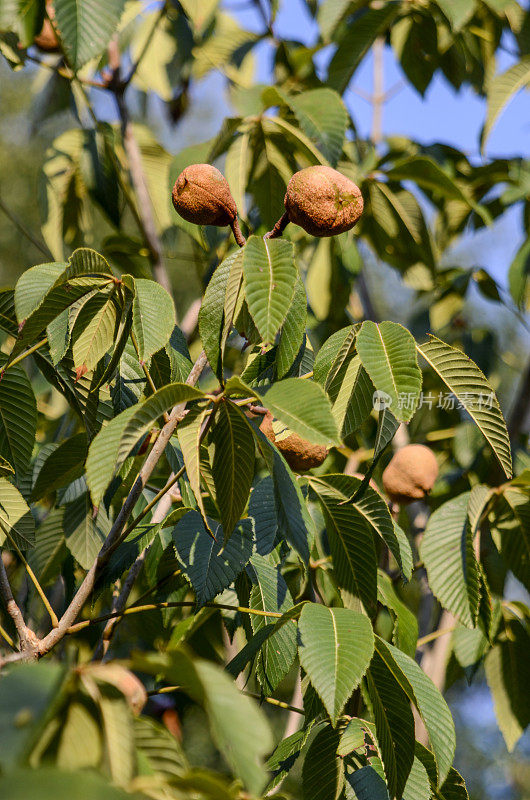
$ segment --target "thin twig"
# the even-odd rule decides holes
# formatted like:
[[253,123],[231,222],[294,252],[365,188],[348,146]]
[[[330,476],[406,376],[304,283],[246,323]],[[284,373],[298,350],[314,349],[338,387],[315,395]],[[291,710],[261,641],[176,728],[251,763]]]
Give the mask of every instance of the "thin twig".
[[38,640],[34,633],[26,625],[21,611],[13,596],[6,570],[0,552],[0,593],[4,601],[7,612],[12,619],[19,637],[21,652],[26,658],[28,653],[33,653]]
[[124,88],[128,86],[135,74],[140,64],[147,52],[152,42],[152,40],[160,23],[165,17],[167,9],[167,3],[164,2],[157,16],[140,52],[127,77],[122,84]]
[[[140,605],[132,605],[118,612],[110,612],[106,614],[79,622],[68,627],[66,633],[71,634],[76,633],[91,625],[96,624],[119,617],[129,616],[129,615],[163,609],[176,608],[196,607],[196,601],[166,601],[162,602]],[[282,614],[278,612],[271,612],[259,609],[253,609],[248,607],[217,603],[211,602],[203,603],[203,607],[234,611],[267,618],[281,618]]]
[[58,623],[58,619],[35,574],[27,561],[25,557],[13,538],[9,536],[10,545],[16,552],[37,592],[41,599],[50,617],[53,627],[56,627]]
[[46,337],[34,345],[17,357],[4,366],[0,371],[0,380],[6,371],[14,366],[39,349],[47,343],[47,337]]
[[50,261],[54,260],[53,255],[45,243],[38,240],[31,232],[6,205],[0,197],[0,208],[3,212],[23,235]]

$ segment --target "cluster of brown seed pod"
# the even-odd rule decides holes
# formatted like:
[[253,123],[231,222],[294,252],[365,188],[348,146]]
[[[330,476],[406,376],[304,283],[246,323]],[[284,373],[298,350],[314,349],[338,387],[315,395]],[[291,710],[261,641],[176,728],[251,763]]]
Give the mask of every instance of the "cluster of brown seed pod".
[[[326,166],[313,166],[301,170],[293,175],[288,185],[284,201],[286,212],[267,236],[273,238],[280,235],[289,221],[296,224],[315,237],[329,237],[349,230],[358,222],[363,210],[363,198],[357,185],[338,171]],[[231,194],[228,183],[220,171],[210,164],[194,164],[185,168],[177,179],[173,187],[172,198],[175,209],[186,221],[201,225],[231,226],[238,243],[244,242],[238,225],[236,204]]]
[[[286,212],[266,236],[272,238],[280,236],[289,221],[296,224],[315,237],[327,237],[342,233],[354,227],[363,212],[363,198],[358,186],[338,171],[326,166],[312,166],[295,173],[289,182],[284,201]],[[175,209],[186,221],[201,225],[230,226],[239,245],[244,244],[237,217],[237,207],[226,179],[218,169],[209,164],[193,164],[184,169],[174,184],[172,198]],[[428,447],[413,444],[401,448],[393,457],[382,476],[384,490],[392,503],[408,503],[425,497],[433,487],[438,473],[438,465],[434,454]],[[301,472],[320,466],[328,455],[328,449],[321,445],[315,445],[292,432],[276,435],[273,415],[268,411],[259,427],[263,433],[278,448],[294,471]]]

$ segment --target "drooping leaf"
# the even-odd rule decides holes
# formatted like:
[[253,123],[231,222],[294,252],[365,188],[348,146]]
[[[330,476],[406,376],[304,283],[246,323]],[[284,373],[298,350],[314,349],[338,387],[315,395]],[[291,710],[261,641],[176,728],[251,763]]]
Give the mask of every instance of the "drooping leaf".
[[375,641],[376,651],[381,657],[409,699],[416,707],[426,727],[436,762],[439,787],[446,780],[453,760],[456,743],[455,727],[451,713],[442,695],[431,680],[414,660],[399,649],[377,637]]
[[[36,402],[32,387],[27,375],[22,365],[18,364],[6,369],[0,381],[0,455],[13,465],[18,478],[25,473],[29,464],[34,446],[37,422],[37,415]],[[0,370],[5,366],[6,356],[0,353]]]
[[312,481],[311,486],[316,493],[323,509],[326,523],[326,530],[332,556],[335,576],[339,586],[361,600],[368,613],[374,612],[377,599],[377,560],[372,528],[365,516],[358,508],[343,504],[347,497],[333,487],[318,481]]
[[254,475],[255,444],[253,434],[243,413],[238,407],[229,401],[224,401],[219,404],[211,433],[211,441],[214,447],[212,472],[216,490],[216,497],[221,516],[225,540],[229,538],[235,525],[242,515],[248,499]]
[[176,322],[175,308],[171,297],[166,290],[155,281],[137,278],[134,281],[134,293],[132,330],[137,342],[140,360],[145,361],[168,343],[174,329]]
[[281,784],[284,779],[289,773],[292,767],[298,758],[303,747],[312,729],[311,722],[307,727],[292,734],[281,741],[277,746],[267,762],[266,767],[272,774],[272,779],[268,785],[266,791],[270,792]]
[[95,515],[87,493],[82,498],[66,505],[64,513],[64,532],[66,545],[68,549],[83,569],[88,570],[93,564],[110,529],[110,521],[104,512],[100,511]]
[[267,476],[255,486],[250,496],[248,513],[250,518],[254,520],[254,530],[256,550],[258,554],[265,556],[273,550],[278,530],[278,520],[274,492],[274,485],[271,477]]
[[417,345],[418,351],[441,378],[449,389],[457,398],[479,428],[492,448],[508,478],[512,477],[512,465],[509,438],[503,416],[496,396],[484,375],[474,362],[459,350],[448,345],[432,335],[426,343]]
[[302,779],[303,795],[306,800],[334,800],[340,796],[344,780],[343,775],[344,769],[342,760],[336,756],[336,751],[340,736],[337,730],[328,725],[319,731],[311,742],[305,756],[302,772]]
[[[336,165],[341,155],[343,142],[349,119],[347,111],[340,95],[332,89],[325,87],[303,92],[294,96],[288,96],[282,93],[284,99],[292,109],[302,130],[309,136],[332,166]],[[325,114],[321,114],[323,109],[327,110]]]
[[494,77],[491,81],[487,91],[488,109],[486,121],[482,133],[482,147],[484,147],[493,127],[495,124],[502,110],[516,92],[530,83],[530,56],[525,56],[517,63],[504,72]]
[[475,627],[479,605],[479,590],[477,561],[473,547],[473,539],[467,516],[469,493],[465,493],[445,503],[432,514],[427,523],[420,550],[427,572],[430,588],[442,605],[458,617],[462,623],[468,627]]
[[[267,694],[272,693],[288,673],[296,657],[297,647],[296,625],[292,623],[283,626],[269,637],[261,648],[257,666],[257,675],[263,690]],[[252,574],[255,581],[250,597],[250,607],[263,611],[285,613],[293,606],[293,599],[278,566],[259,554],[255,554],[251,558],[247,571]],[[265,626],[270,620],[263,616],[251,615],[252,628],[255,633]]]
[[113,476],[119,469],[133,448],[156,421],[175,406],[188,401],[202,398],[203,394],[200,390],[183,383],[172,383],[161,388],[142,403],[126,409],[101,430],[91,443],[86,463],[87,480],[94,504],[98,506]]
[[373,714],[382,760],[391,797],[400,796],[405,786],[412,766],[414,755],[414,721],[408,697],[388,666],[376,650],[366,677],[366,693],[369,706]]
[[189,511],[177,524],[173,531],[173,538],[178,557],[183,566],[184,571],[193,586],[199,605],[208,602],[230,585],[245,567],[252,554],[252,525],[250,520],[241,520],[224,546],[223,541],[222,527],[210,519],[209,524],[216,537],[217,541],[207,532],[200,514],[195,511]]
[[282,378],[290,369],[304,341],[307,313],[307,300],[303,282],[298,274],[291,305],[289,309],[281,330],[280,340],[276,354],[276,371],[278,378]]
[[92,58],[101,54],[115,31],[124,7],[124,0],[57,0],[54,5],[57,27],[60,32],[61,38],[73,67],[76,71]]
[[338,42],[338,47],[330,63],[327,80],[329,85],[341,93],[345,90],[357,67],[377,37],[383,33],[390,25],[399,11],[398,3],[389,2],[380,8],[362,10],[354,24],[348,26],[344,34]]
[[303,608],[299,623],[299,655],[301,664],[329,713],[333,725],[335,725],[344,708],[346,702],[359,684],[369,665],[373,654],[374,641],[372,628],[368,618],[350,609],[330,608],[314,603],[308,603]]
[[485,668],[488,685],[492,693],[497,721],[509,751],[512,751],[526,728],[530,723],[530,704],[525,674],[530,655],[530,637],[522,625],[516,623],[510,627],[510,636],[501,640],[490,650],[485,660]]
[[35,544],[35,523],[28,505],[17,488],[4,478],[0,478],[0,545],[7,541],[7,547],[15,546],[22,550],[26,550]]
[[409,421],[413,415],[417,404],[422,383],[422,376],[417,364],[414,339],[408,331],[399,324],[391,322],[383,322],[379,324],[366,320],[357,335],[356,346],[362,362],[377,391],[386,395],[385,399],[393,415],[400,421]]
[[273,343],[276,335],[285,319],[293,297],[297,276],[297,271],[294,261],[292,244],[282,239],[265,240],[256,236],[251,236],[244,247],[243,263],[245,286],[245,294],[249,310],[264,342]]
[[276,448],[259,429],[255,428],[254,433],[261,452],[266,462],[273,481],[279,535],[284,537],[299,554],[307,564],[309,557],[309,549],[314,533],[314,526],[299,485],[284,458]]
[[[225,307],[231,297],[235,306],[235,299],[229,291],[229,285],[230,275],[237,275],[241,271],[243,259],[243,250],[237,250],[229,256],[218,266],[208,284],[199,313],[199,329],[201,340],[211,367],[215,374],[220,378],[223,362],[222,339],[226,342],[225,329]],[[228,320],[230,326],[233,320]]]
[[80,433],[62,442],[46,459],[41,468],[34,483],[31,496],[34,501],[59,487],[65,486],[82,475],[84,471],[84,462],[86,458],[88,446],[86,434]]
[[118,317],[118,311],[112,292],[99,292],[89,299],[83,305],[77,316],[72,332],[72,352],[77,375],[81,375],[95,368],[98,363],[114,344],[116,337],[116,328]]

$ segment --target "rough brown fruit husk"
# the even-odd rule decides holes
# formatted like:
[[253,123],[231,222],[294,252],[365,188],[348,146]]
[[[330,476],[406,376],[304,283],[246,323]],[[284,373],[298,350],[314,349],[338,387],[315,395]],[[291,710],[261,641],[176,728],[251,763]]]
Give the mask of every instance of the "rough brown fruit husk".
[[60,52],[60,47],[58,38],[49,18],[54,19],[55,13],[52,3],[46,3],[46,9],[47,17],[45,17],[41,31],[34,38],[34,45],[44,52],[56,53]]
[[313,444],[294,433],[284,438],[277,439],[273,429],[273,424],[274,418],[270,411],[266,413],[260,426],[260,429],[264,434],[277,448],[282,454],[293,471],[300,472],[304,472],[316,467],[320,466],[328,455],[328,450],[325,446]]
[[352,228],[361,216],[363,209],[363,199],[360,190],[356,184],[336,170],[325,166],[312,166],[295,173],[289,182],[284,202],[289,221],[298,225],[311,235],[318,237],[327,237],[342,233]]
[[173,205],[178,214],[187,221],[199,225],[231,226],[237,218],[237,209],[227,181],[220,171],[212,165],[206,164],[195,164],[187,167],[181,172],[174,185],[172,195]]
[[424,498],[432,490],[438,474],[438,466],[434,452],[424,445],[412,444],[402,447],[397,451],[384,471],[382,476],[382,480],[385,491],[392,502],[400,504],[407,503]]

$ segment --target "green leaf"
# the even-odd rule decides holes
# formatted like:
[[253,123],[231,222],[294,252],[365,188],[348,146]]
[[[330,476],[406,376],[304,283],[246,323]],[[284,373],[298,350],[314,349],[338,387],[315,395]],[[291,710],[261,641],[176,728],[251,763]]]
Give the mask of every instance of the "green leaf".
[[88,492],[82,498],[66,505],[64,513],[64,530],[66,545],[68,549],[83,569],[88,570],[92,567],[104,541],[110,530],[110,522],[102,510],[94,517],[94,510],[89,500]]
[[65,271],[65,264],[60,262],[54,262],[37,265],[23,272],[16,284],[14,296],[16,314],[19,324],[28,318],[32,313],[38,309],[49,291],[58,284]]
[[476,4],[476,0],[437,0],[437,4],[449,21],[451,25],[452,30],[456,32],[460,31],[463,27],[471,18],[475,12]]
[[310,723],[303,729],[297,731],[279,742],[266,764],[267,770],[272,773],[272,779],[266,789],[266,793],[272,792],[272,790],[279,786],[288,774],[298,758],[303,747],[312,729],[312,723]]
[[[296,657],[297,649],[297,634],[296,625],[292,623],[284,625],[268,637],[261,648],[257,664],[257,676],[264,692],[269,695],[275,690],[289,671]],[[252,574],[255,582],[250,595],[250,607],[259,610],[280,613],[286,613],[293,605],[293,599],[279,568],[261,555],[256,554],[251,557],[247,572]],[[251,615],[251,623],[254,634],[265,627],[270,620],[263,616]]]
[[[317,146],[332,166],[336,165],[341,155],[344,138],[349,121],[348,113],[341,97],[337,92],[329,88],[318,88],[292,96],[287,95],[281,91],[282,97],[288,104],[294,113],[301,128]],[[321,113],[324,108],[326,113]]]
[[499,503],[495,508],[495,513],[491,527],[493,538],[503,559],[508,567],[527,589],[530,585],[530,492],[507,487],[504,491]]
[[35,501],[58,488],[64,486],[80,477],[84,471],[84,462],[86,458],[88,447],[87,437],[85,433],[79,433],[64,441],[48,456],[42,465],[32,489],[31,499]]
[[176,737],[160,722],[148,716],[141,716],[134,719],[134,737],[137,750],[147,761],[151,769],[158,775],[162,776],[164,780],[169,781],[176,776],[180,776],[187,768],[187,761],[181,746]]
[[420,760],[415,756],[409,776],[403,793],[402,800],[429,800],[432,796],[429,776],[426,769]]
[[293,247],[291,243],[281,239],[265,240],[261,237],[251,236],[244,247],[243,264],[245,284],[245,294],[249,310],[264,342],[273,343],[276,335],[285,319],[292,300],[298,273],[294,262]]
[[254,432],[258,445],[265,460],[273,481],[279,534],[283,535],[306,563],[309,559],[309,546],[314,530],[314,526],[299,485],[285,460],[276,448],[259,429],[254,428]]
[[347,781],[354,791],[356,800],[390,800],[386,783],[379,773],[371,766],[367,765],[359,769],[347,776]]
[[190,409],[183,421],[178,425],[177,432],[179,442],[182,452],[187,477],[192,491],[204,521],[206,521],[206,513],[202,496],[201,487],[200,462],[200,441],[201,433],[208,409],[198,407]]
[[105,739],[106,760],[108,764],[110,775],[114,783],[127,786],[134,776],[135,762],[134,738],[133,729],[133,719],[131,711],[126,700],[122,697],[104,690],[98,692],[98,704],[101,714]]
[[125,4],[124,0],[54,0],[54,8],[57,27],[68,56],[73,68],[77,71],[92,58],[102,53],[116,29]]
[[15,471],[11,465],[4,457],[0,456],[0,477],[10,476],[14,475]]
[[431,680],[414,660],[397,648],[377,637],[375,641],[376,650],[383,660],[409,699],[416,707],[424,723],[427,730],[437,766],[438,780],[438,785],[441,786],[449,774],[455,751],[456,740],[454,722],[450,711],[442,695]]
[[136,655],[132,666],[139,671],[161,676],[169,684],[180,684],[185,692],[204,708],[208,717],[214,742],[232,769],[235,776],[240,778],[248,791],[253,795],[259,795],[267,780],[262,758],[273,749],[273,740],[267,719],[256,703],[237,689],[232,679],[218,666],[203,660],[193,660],[183,651],[175,651],[171,653]]
[[523,310],[530,310],[530,239],[527,239],[523,244],[516,254],[509,269],[508,277],[510,293],[514,301],[519,308]]
[[[373,614],[377,599],[377,560],[371,524],[358,507],[344,504],[348,496],[333,486],[320,481],[312,480],[311,487],[315,491],[324,511],[327,535],[332,556],[335,576],[339,586],[361,600],[367,611]],[[347,481],[348,476],[338,476],[339,480],[344,477]]]
[[311,380],[299,378],[288,378],[275,384],[261,398],[264,405],[273,415],[295,433],[315,444],[340,444],[340,439],[328,397],[319,385]]
[[414,721],[408,697],[386,663],[376,650],[366,677],[366,698],[373,715],[383,764],[391,797],[400,797],[412,767],[414,755]]
[[510,628],[509,637],[500,641],[490,650],[485,660],[486,679],[492,693],[497,721],[509,751],[512,751],[526,728],[530,723],[530,709],[526,673],[530,655],[530,638],[525,628],[516,622]]
[[290,369],[303,344],[307,317],[307,299],[304,285],[300,276],[298,275],[295,286],[293,299],[282,327],[276,357],[276,375],[281,379]]
[[[239,282],[234,279],[241,273],[243,258],[243,250],[237,250],[229,256],[218,266],[208,284],[199,313],[199,330],[203,346],[207,355],[211,368],[218,377],[222,376],[223,352],[222,342],[226,343],[228,330],[225,334],[225,328],[231,327],[236,300],[234,289],[236,284],[239,292]],[[232,311],[232,317],[224,315],[227,305]]]
[[207,520],[216,537],[216,540],[207,532],[203,520],[197,511],[189,511],[177,524],[172,533],[177,555],[196,594],[197,602],[201,605],[211,600],[230,585],[245,567],[251,557],[253,548],[251,520],[241,520],[227,542],[223,545],[223,532],[221,526],[211,519]]
[[418,186],[448,198],[462,201],[471,206],[475,205],[471,196],[467,194],[458,183],[437,164],[435,160],[427,156],[416,155],[397,160],[390,169],[386,170],[386,174],[391,180],[404,181],[410,180],[415,182]]
[[356,326],[347,326],[332,334],[322,345],[316,356],[314,364],[314,380],[321,385],[325,386],[328,375],[334,362],[339,355],[346,341],[350,342],[352,334],[355,336]]
[[414,339],[404,327],[396,323],[390,322],[376,323],[366,320],[357,335],[356,346],[362,362],[375,387],[383,396],[394,416],[401,421],[409,421],[413,415],[417,404],[422,383],[422,376],[417,364]]
[[146,361],[156,352],[166,346],[171,336],[176,323],[175,309],[172,298],[165,289],[153,280],[135,278],[134,283],[133,317],[132,330],[137,342],[140,361]]
[[254,475],[255,445],[252,431],[242,411],[230,401],[222,401],[218,406],[210,436],[214,451],[212,469],[216,492],[216,497],[221,516],[225,539],[228,540],[247,503]]
[[345,33],[338,42],[338,47],[332,59],[329,67],[327,81],[329,85],[340,93],[345,91],[357,67],[368,51],[377,37],[387,30],[399,12],[399,3],[389,2],[379,9],[362,9],[354,24],[347,26]]
[[13,542],[21,551],[32,547],[35,542],[35,526],[33,517],[27,503],[16,487],[4,478],[0,478],[0,545],[3,545],[7,537],[8,547]]
[[[37,415],[36,402],[32,387],[27,375],[22,365],[13,365],[4,372],[0,381],[0,455],[15,467],[17,479],[26,472],[29,464],[34,446],[37,422]],[[5,354],[0,354],[0,371],[6,362]]]
[[173,383],[161,388],[142,403],[128,408],[108,423],[91,442],[86,464],[87,481],[94,505],[98,506],[112,477],[119,469],[133,448],[157,420],[175,406],[204,396],[200,390],[183,383]]
[[459,350],[430,335],[428,342],[416,345],[419,352],[442,379],[448,388],[460,402],[484,435],[500,462],[508,479],[512,476],[512,464],[509,438],[504,419],[496,396],[483,373],[472,360]]
[[114,344],[116,337],[116,329],[118,318],[117,308],[113,293],[100,292],[90,298],[83,305],[76,319],[72,333],[72,352],[77,375],[81,375],[95,368],[98,363]]
[[61,728],[61,736],[57,752],[57,767],[67,770],[90,768],[98,768],[102,751],[99,724],[95,717],[86,707],[83,703],[71,702],[68,707],[67,713]]
[[373,654],[374,642],[372,627],[368,618],[350,609],[340,608],[330,608],[314,603],[308,603],[303,608],[299,622],[299,655],[301,664],[325,706],[334,726],[337,722],[347,701],[360,682],[368,667]]
[[495,76],[491,81],[487,93],[488,109],[486,121],[482,133],[481,140],[482,148],[484,148],[487,140],[502,110],[516,92],[525,87],[530,83],[530,56],[525,56],[517,63],[501,74]]
[[393,640],[401,650],[411,657],[414,657],[417,648],[418,628],[418,623],[415,614],[406,606],[397,593],[389,576],[381,570],[378,571],[378,600],[395,614],[395,619]]
[[61,797],[83,797],[83,800],[130,800],[130,793],[111,784],[100,776],[87,771],[62,771],[54,767],[31,769],[13,770],[4,776],[0,776],[0,791],[3,796],[12,800],[27,800],[29,795],[34,800],[56,800]]
[[78,248],[71,255],[66,265],[65,274],[66,278],[77,277],[83,275],[108,275],[112,276],[112,272],[106,259],[95,250],[88,248]]
[[63,525],[64,508],[51,510],[36,530],[34,547],[29,555],[29,562],[41,585],[46,586],[54,582],[60,574],[62,565],[67,553]]
[[318,5],[317,19],[322,37],[326,41],[330,39],[338,24],[345,15],[352,4],[350,0],[324,0]]
[[319,731],[311,742],[305,756],[302,772],[302,784],[304,800],[334,800],[340,796],[344,780],[343,775],[344,769],[342,760],[336,756],[336,752],[340,736],[340,732],[328,725]]
[[475,627],[480,599],[479,588],[478,568],[473,545],[473,537],[467,515],[469,493],[465,493],[445,503],[432,514],[428,521],[419,552],[426,568],[430,588],[441,604],[459,618],[462,623],[468,627]]
[[278,519],[276,511],[273,479],[268,475],[254,487],[250,496],[248,514],[254,521],[254,529],[256,548],[257,553],[261,555],[268,555],[274,548],[278,526]]

